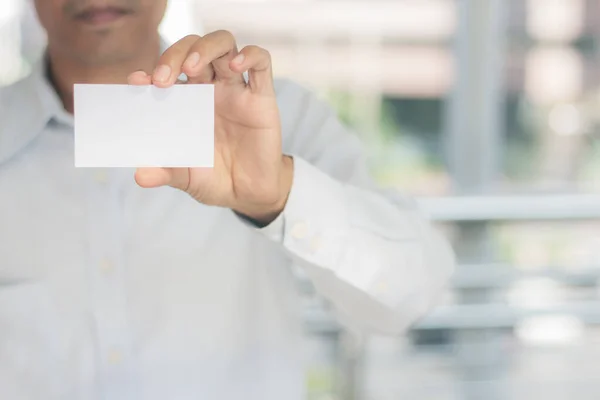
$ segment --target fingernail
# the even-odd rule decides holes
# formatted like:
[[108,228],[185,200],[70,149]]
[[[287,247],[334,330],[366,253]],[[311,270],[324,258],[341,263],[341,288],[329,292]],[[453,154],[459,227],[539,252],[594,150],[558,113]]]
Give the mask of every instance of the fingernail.
[[200,61],[200,54],[196,52],[194,52],[189,55],[184,63],[187,68],[193,68],[197,66]]
[[167,82],[171,75],[171,68],[167,65],[161,65],[155,70],[154,74],[154,78],[156,81],[163,82]]
[[242,53],[241,53],[237,55],[233,60],[234,63],[240,65],[238,64],[242,64],[245,60],[245,55]]

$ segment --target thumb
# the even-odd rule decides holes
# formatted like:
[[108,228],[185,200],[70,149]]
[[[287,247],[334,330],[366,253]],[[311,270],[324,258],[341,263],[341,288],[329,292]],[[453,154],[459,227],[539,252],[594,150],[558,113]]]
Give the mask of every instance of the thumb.
[[183,191],[187,191],[189,187],[190,177],[189,168],[138,168],[135,174],[135,181],[140,187],[147,188],[155,188],[165,186],[170,186]]

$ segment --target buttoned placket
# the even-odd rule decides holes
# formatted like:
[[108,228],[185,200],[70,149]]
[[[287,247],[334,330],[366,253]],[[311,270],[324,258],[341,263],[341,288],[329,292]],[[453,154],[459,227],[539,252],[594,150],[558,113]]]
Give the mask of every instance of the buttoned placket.
[[87,181],[87,197],[88,205],[87,218],[89,253],[89,272],[92,302],[92,308],[95,325],[96,348],[98,352],[98,368],[102,379],[101,383],[106,400],[135,398],[134,363],[127,303],[123,259],[123,214],[118,188],[108,169],[90,169]]

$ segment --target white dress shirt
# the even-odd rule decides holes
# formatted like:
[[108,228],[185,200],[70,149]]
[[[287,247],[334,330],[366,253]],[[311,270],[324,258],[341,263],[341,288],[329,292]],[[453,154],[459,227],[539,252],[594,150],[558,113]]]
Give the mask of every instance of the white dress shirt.
[[65,112],[39,66],[26,79],[0,91],[0,399],[21,400],[160,400],[198,399],[221,400],[300,400],[304,398],[303,334],[298,293],[291,267],[301,267],[344,324],[369,332],[399,333],[432,307],[453,269],[454,257],[447,243],[434,232],[410,199],[377,191],[370,179],[359,141],[339,123],[332,109],[298,85],[282,80],[276,84],[282,120],[284,151],[295,158],[294,182],[287,206],[278,219],[264,229],[255,228],[228,209],[203,206],[181,191],[168,188],[149,190],[136,186],[131,169],[74,169],[73,117]]

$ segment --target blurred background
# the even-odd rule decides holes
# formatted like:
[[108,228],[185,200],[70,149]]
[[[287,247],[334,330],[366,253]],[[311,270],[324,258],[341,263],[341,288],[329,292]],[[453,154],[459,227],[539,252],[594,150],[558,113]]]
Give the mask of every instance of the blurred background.
[[[600,388],[600,268],[600,148],[596,139],[600,129],[600,0],[172,0],[162,31],[168,40],[176,40],[188,33],[230,29],[243,44],[259,44],[272,52],[276,75],[306,84],[332,103],[342,119],[362,138],[370,151],[372,172],[381,184],[417,196],[423,209],[455,245],[460,267],[441,305],[401,338],[357,337],[339,328],[308,284],[303,284],[311,361],[307,375],[310,400],[487,399],[598,399]],[[26,0],[0,0],[0,86],[7,85],[25,75],[43,47],[44,39]]]

